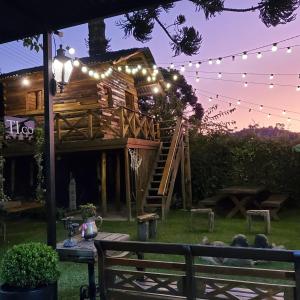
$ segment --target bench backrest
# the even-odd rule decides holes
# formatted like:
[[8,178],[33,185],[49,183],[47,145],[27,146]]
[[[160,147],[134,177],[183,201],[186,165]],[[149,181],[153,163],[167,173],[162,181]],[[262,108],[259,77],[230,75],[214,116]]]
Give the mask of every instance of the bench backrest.
[[[280,250],[205,246],[157,243],[129,242],[95,241],[99,259],[99,282],[101,299],[129,299],[133,300],[138,299],[194,299],[198,298],[205,299],[294,299],[300,300],[300,254],[296,252]],[[290,263],[292,267],[288,270],[245,267],[205,265],[197,263],[198,258],[207,256],[223,258],[268,261],[274,261],[278,263]],[[132,258],[117,258],[109,257],[105,254],[110,250],[117,251],[127,251],[138,254],[138,259]],[[173,262],[161,260],[145,259],[144,253],[160,255],[174,255]]]

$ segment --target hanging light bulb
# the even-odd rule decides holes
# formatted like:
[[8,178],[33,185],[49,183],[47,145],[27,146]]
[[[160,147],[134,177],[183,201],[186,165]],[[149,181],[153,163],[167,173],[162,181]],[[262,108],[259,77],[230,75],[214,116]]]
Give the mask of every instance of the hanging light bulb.
[[282,113],[284,115],[286,115],[286,110],[283,110]]
[[157,86],[153,88],[153,91],[156,95],[159,91],[159,88]]
[[249,111],[249,113],[253,110],[251,108],[247,111]]
[[274,74],[271,74],[269,78],[271,80],[275,79],[274,78]]
[[132,72],[133,71],[129,68],[126,68],[126,73],[131,74]]
[[271,50],[272,52],[276,52],[278,49],[277,43],[274,43],[272,46]]
[[221,64],[222,58],[218,58],[216,61],[216,64],[219,64],[217,65]]
[[291,47],[287,47],[287,51],[286,51],[288,54],[292,53],[292,48]]
[[193,65],[191,61],[190,61],[188,65],[190,67],[194,66]]
[[171,63],[170,66],[171,69],[174,69],[175,67],[174,63]]
[[100,77],[98,73],[96,71],[94,74],[94,78],[97,79],[101,78]]
[[243,60],[247,60],[248,57],[247,52],[243,52],[242,57]]
[[248,83],[246,81],[244,84],[244,87],[247,87],[248,85]]
[[263,105],[260,105],[260,108],[258,109],[262,110],[263,109]]
[[29,86],[30,84],[30,82],[28,78],[23,78],[21,82],[22,84],[22,86]]
[[272,82],[269,86],[270,89],[274,88],[274,84]]
[[74,55],[75,53],[75,49],[71,47],[71,48],[68,49],[68,51],[70,55]]
[[198,76],[196,79],[196,82],[199,82],[200,80],[200,78]]
[[168,82],[166,85],[166,87],[168,90],[171,86],[171,83]]
[[120,73],[122,71],[122,67],[121,66],[117,66],[119,67],[117,68]]
[[178,77],[175,73],[175,75],[173,75],[173,79],[175,82],[178,78]]
[[102,74],[100,75],[102,79],[105,79],[106,75],[104,73],[100,73]]
[[209,97],[209,102],[213,101],[212,100],[212,97]]
[[298,87],[297,85],[296,91],[300,91],[300,84]]
[[148,82],[151,82],[152,79],[151,76],[148,76],[147,79]]
[[214,64],[213,63],[212,59],[209,59],[208,64],[210,65]]
[[145,75],[147,74],[147,71],[144,67],[142,70],[142,74]]
[[260,52],[257,53],[257,58],[260,59],[262,58],[262,53]]
[[183,66],[182,64],[180,71],[183,73],[185,70],[184,64]]
[[269,113],[267,117],[268,117],[269,120],[271,118],[271,114]]
[[242,76],[242,78],[246,78],[247,74],[248,73],[243,73]]
[[156,76],[152,76],[151,78],[154,83],[156,80]]
[[81,69],[81,70],[83,73],[87,73],[88,70],[86,66],[83,66]]
[[202,62],[197,62],[196,64],[196,68],[199,68],[201,63]]
[[232,56],[232,61],[235,61],[235,56]]
[[143,67],[139,64],[137,67],[138,70],[141,70],[142,68]]
[[158,68],[157,67],[154,63],[153,68],[154,70]]
[[291,119],[289,118],[286,120],[289,122],[291,122]]
[[80,63],[78,59],[76,59],[73,61],[73,65],[76,67],[79,67],[80,65]]
[[240,105],[241,103],[240,99],[239,101],[238,99],[237,104]]
[[218,74],[218,78],[222,78],[222,73],[220,71]]

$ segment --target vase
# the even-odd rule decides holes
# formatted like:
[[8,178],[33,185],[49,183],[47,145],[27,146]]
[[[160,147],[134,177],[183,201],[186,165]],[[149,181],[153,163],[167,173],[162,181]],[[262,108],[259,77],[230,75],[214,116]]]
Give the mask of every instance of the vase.
[[[96,222],[96,219],[94,217],[88,218],[85,223],[84,222],[81,228],[82,232],[82,236],[87,240],[88,240],[92,239],[96,237],[98,233],[98,229],[95,220]],[[101,217],[97,217],[97,220],[99,220],[101,222],[100,225],[101,227],[103,221]]]

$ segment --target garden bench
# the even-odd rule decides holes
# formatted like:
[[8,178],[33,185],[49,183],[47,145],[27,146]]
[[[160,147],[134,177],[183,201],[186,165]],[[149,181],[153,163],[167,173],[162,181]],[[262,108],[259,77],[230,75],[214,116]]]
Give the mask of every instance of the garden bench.
[[215,207],[218,203],[220,201],[225,198],[226,198],[226,195],[220,194],[221,195],[217,195],[203,199],[204,200],[200,200],[199,205],[199,206],[204,208],[209,207]]
[[265,200],[261,203],[261,208],[268,209],[270,210],[271,218],[273,218],[275,220],[279,220],[278,212],[282,207],[285,202],[288,198],[288,195],[280,194],[273,194],[270,196]]
[[194,228],[194,218],[197,216],[202,215],[206,215],[208,219],[208,230],[209,232],[213,232],[214,228],[214,213],[212,209],[210,208],[201,208],[197,209],[191,209],[190,212],[191,213],[190,218],[190,227],[192,231]]
[[157,221],[159,217],[156,213],[147,213],[149,214],[145,214],[137,216],[138,236],[138,240],[141,241],[145,241],[149,239],[150,238],[155,238],[157,234]]
[[[99,259],[98,265],[99,271],[99,291],[101,300],[136,300],[145,299],[149,300],[194,299],[278,299],[300,299],[300,252],[280,250],[247,248],[176,244],[159,243],[95,241]],[[207,265],[196,263],[194,258],[208,256],[291,263],[293,268],[289,270],[283,270],[275,269]],[[112,258],[105,254],[111,250],[118,251],[128,251],[132,253],[143,253],[142,259],[130,258]],[[159,255],[160,260],[146,259],[148,252],[153,258],[153,254]],[[160,259],[164,255],[168,255],[168,259]]]
[[248,231],[251,232],[253,217],[258,216],[263,218],[265,225],[265,233],[268,234],[270,233],[271,229],[270,215],[270,211],[268,210],[247,210],[246,215],[247,219],[247,223]]

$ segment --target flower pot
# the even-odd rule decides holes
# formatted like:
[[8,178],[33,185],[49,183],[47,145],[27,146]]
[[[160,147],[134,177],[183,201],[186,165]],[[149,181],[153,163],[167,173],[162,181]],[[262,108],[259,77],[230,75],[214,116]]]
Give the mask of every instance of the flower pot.
[[82,232],[82,236],[87,240],[92,239],[96,237],[98,233],[98,229],[95,221],[96,219],[100,221],[100,227],[103,221],[101,217],[96,217],[98,218],[92,217],[90,218],[88,218],[85,223],[82,224],[79,230],[83,231]]
[[4,285],[0,286],[0,299],[3,300],[56,300],[57,298],[57,283],[55,283],[43,287],[28,289],[17,288],[8,286],[4,284]]

